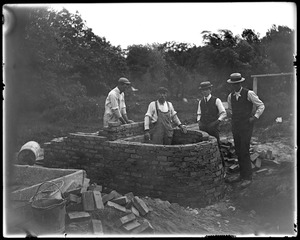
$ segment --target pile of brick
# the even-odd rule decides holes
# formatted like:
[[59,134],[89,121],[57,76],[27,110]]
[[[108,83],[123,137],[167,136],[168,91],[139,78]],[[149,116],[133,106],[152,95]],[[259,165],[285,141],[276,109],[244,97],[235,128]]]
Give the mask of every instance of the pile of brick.
[[[252,141],[250,145],[250,150],[249,148],[251,162],[252,170],[256,171],[256,173],[259,173],[264,172],[269,170],[266,168],[262,168],[262,162],[266,163],[265,165],[269,165],[267,163],[271,163],[277,165],[281,164],[280,163],[276,161],[274,156],[272,155],[272,151],[270,150],[265,151],[265,150],[261,151],[255,150],[258,148],[256,147],[258,143],[254,141]],[[221,140],[221,151],[223,155],[225,163],[225,166],[228,173],[234,173],[238,172],[239,167],[238,160],[235,150],[233,141],[231,141],[226,138],[226,139]]]
[[94,212],[105,211],[108,207],[110,211],[114,211],[118,217],[113,223],[113,228],[117,228],[119,232],[130,234],[145,234],[154,233],[154,229],[148,220],[144,218],[150,210],[143,200],[131,192],[124,195],[119,194],[117,191],[113,190],[108,193],[104,193],[101,185],[93,184],[89,184],[90,180],[85,177],[83,186],[76,186],[72,183],[63,194],[67,201],[66,206],[67,217],[66,218],[66,223],[69,224],[88,221],[92,227],[93,234],[104,234],[102,222],[106,219],[99,219],[94,217],[98,215]]

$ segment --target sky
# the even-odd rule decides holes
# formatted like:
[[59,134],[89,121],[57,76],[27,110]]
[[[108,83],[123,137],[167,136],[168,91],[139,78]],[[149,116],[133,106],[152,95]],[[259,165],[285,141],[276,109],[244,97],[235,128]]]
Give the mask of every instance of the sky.
[[133,44],[142,44],[163,43],[169,41],[188,43],[198,46],[203,45],[201,32],[206,30],[217,34],[219,29],[227,29],[232,31],[234,35],[241,35],[244,29],[252,29],[262,37],[271,28],[273,24],[287,26],[292,29],[296,30],[296,4],[291,2],[246,2],[234,3],[230,2],[212,3],[195,3],[125,3],[69,4],[60,4],[59,7],[64,7],[74,14],[77,10],[88,27],[92,29],[95,34],[101,37],[105,37],[112,45],[116,46],[120,45],[124,49]]
[[178,3],[173,3],[84,3],[73,4],[69,3],[59,4],[47,4],[58,10],[64,7],[73,14],[77,10],[86,24],[94,33],[100,37],[105,37],[112,45],[116,46],[120,45],[124,49],[133,44],[141,44],[164,43],[168,41],[172,41],[180,43],[189,43],[198,46],[203,45],[201,32],[206,30],[217,34],[219,29],[227,29],[232,31],[233,35],[241,35],[244,29],[252,29],[262,37],[271,28],[273,24],[286,26],[296,31],[296,4],[292,2],[235,2],[205,3],[201,2],[183,3]]

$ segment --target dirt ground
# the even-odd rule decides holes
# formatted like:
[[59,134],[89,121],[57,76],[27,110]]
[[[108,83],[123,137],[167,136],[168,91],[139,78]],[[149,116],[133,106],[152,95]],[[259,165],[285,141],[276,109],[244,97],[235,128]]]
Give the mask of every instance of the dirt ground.
[[[237,237],[252,236],[261,236],[265,237],[276,236],[297,236],[298,231],[297,220],[297,183],[296,179],[297,175],[296,160],[291,137],[286,136],[274,138],[270,137],[260,141],[258,133],[253,134],[252,141],[255,145],[255,151],[271,150],[277,164],[269,161],[262,161],[261,169],[267,169],[267,171],[257,173],[257,169],[254,171],[252,184],[244,189],[239,188],[238,183],[232,184],[226,184],[225,197],[215,204],[207,206],[204,208],[191,208],[187,206],[181,206],[179,204],[143,196],[139,196],[146,204],[150,210],[147,214],[138,220],[147,220],[151,225],[154,231],[148,233],[144,233],[146,237],[196,237],[228,235]],[[121,217],[127,214],[105,206],[105,209],[98,210],[91,213],[93,219],[99,219],[102,223],[104,236],[115,237],[130,237],[129,233],[124,232],[115,226],[115,222]],[[80,236],[86,237],[90,236],[94,236],[90,221],[82,222],[66,223],[65,233],[65,237]],[[225,137],[232,142],[232,135],[229,133],[222,133],[221,138]],[[231,173],[234,175],[239,173]]]
[[[237,237],[242,236],[262,236],[266,237],[273,236],[296,236],[298,231],[297,220],[296,191],[297,187],[296,182],[296,168],[294,155],[295,151],[291,145],[289,138],[271,139],[261,144],[255,136],[251,139],[256,143],[256,150],[271,150],[278,164],[266,161],[262,161],[262,165],[260,169],[266,168],[268,170],[258,173],[254,171],[252,184],[248,188],[240,189],[237,183],[233,184],[227,184],[225,197],[219,202],[204,208],[194,208],[184,207],[177,204],[148,197],[141,197],[150,209],[150,211],[144,218],[148,220],[155,231],[145,235],[148,237],[155,237],[159,236],[166,237],[185,237],[189,236],[194,237],[203,236],[228,235]],[[93,218],[97,218],[102,221],[104,234],[115,236],[124,235],[124,233],[114,226],[114,222],[123,215],[105,208],[105,211],[93,213]],[[66,234],[91,234],[90,228],[88,223],[66,225]],[[225,136],[230,139],[230,136]]]

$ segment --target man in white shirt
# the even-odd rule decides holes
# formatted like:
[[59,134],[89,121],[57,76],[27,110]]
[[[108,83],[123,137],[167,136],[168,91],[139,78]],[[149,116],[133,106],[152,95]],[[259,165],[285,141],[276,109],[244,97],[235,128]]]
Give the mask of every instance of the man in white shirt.
[[228,101],[228,112],[231,117],[231,121],[233,137],[234,138],[235,150],[238,157],[239,168],[240,172],[240,176],[234,179],[228,180],[228,182],[234,182],[241,181],[241,187],[245,187],[251,184],[252,180],[252,170],[249,150],[250,146],[250,142],[252,135],[253,130],[254,122],[256,122],[263,112],[265,108],[264,104],[258,97],[255,92],[242,87],[242,82],[246,80],[244,79],[240,73],[232,73],[227,81],[231,85],[233,90],[228,96],[227,103]]
[[147,112],[144,119],[145,141],[151,141],[152,144],[158,144],[169,145],[172,143],[173,131],[173,123],[181,129],[185,134],[187,131],[186,126],[181,123],[173,106],[171,102],[166,101],[168,92],[167,88],[161,87],[157,90],[158,94],[158,100],[154,101],[149,104]]
[[[220,129],[220,122],[224,120],[226,116],[226,112],[224,107],[220,99],[216,97],[211,95],[213,85],[209,81],[201,82],[199,88],[203,96],[203,98],[199,101],[197,113],[197,121],[199,125],[199,130],[207,132],[210,135],[216,137],[219,148],[221,150],[220,144],[220,135],[219,137]],[[220,152],[221,157],[224,168],[225,166],[224,159],[221,151]]]
[[126,109],[124,92],[129,88],[131,83],[127,78],[122,77],[118,80],[118,84],[117,87],[116,87],[110,91],[106,99],[105,104],[105,110],[103,120],[103,124],[104,128],[107,128],[109,124],[107,123],[112,122],[116,122],[121,124],[132,123],[133,121],[128,119]]

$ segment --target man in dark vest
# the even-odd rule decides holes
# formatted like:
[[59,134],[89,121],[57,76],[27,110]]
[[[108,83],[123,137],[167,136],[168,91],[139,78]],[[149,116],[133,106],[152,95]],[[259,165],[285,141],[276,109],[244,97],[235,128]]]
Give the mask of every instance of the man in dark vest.
[[251,184],[252,180],[252,170],[249,150],[250,146],[250,142],[252,135],[254,123],[259,119],[265,108],[264,104],[258,97],[255,92],[242,87],[242,82],[246,80],[244,79],[240,73],[232,73],[227,81],[231,85],[233,90],[228,96],[227,103],[228,101],[228,112],[231,116],[231,120],[232,130],[234,140],[235,150],[238,157],[239,169],[240,173],[238,177],[227,181],[228,182],[234,182],[241,181],[241,187],[245,187]]
[[[202,93],[203,97],[199,102],[198,106],[197,115],[197,121],[199,125],[199,130],[207,132],[210,135],[216,137],[219,148],[221,150],[220,145],[220,135],[219,137],[220,129],[220,122],[226,118],[226,112],[224,107],[220,99],[216,97],[211,95],[213,85],[208,81],[200,83],[199,89]],[[222,159],[223,167],[225,167],[224,160],[223,156],[220,150],[220,154]]]

